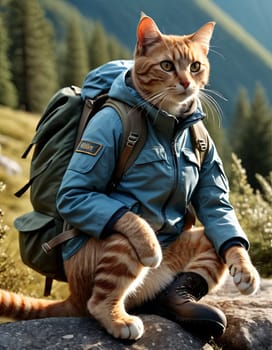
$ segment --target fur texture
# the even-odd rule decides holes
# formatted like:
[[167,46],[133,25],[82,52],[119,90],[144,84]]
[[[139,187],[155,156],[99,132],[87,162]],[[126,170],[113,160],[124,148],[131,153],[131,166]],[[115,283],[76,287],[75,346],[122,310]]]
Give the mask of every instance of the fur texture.
[[[53,301],[31,298],[0,290],[0,315],[22,319],[61,316],[83,316],[90,315],[96,318],[112,336],[127,339],[137,339],[142,336],[144,329],[141,319],[128,313],[130,309],[152,298],[170,283],[178,272],[196,272],[206,279],[210,291],[221,284],[228,266],[237,288],[244,294],[254,293],[259,285],[259,275],[251,263],[247,252],[242,247],[233,247],[228,250],[226,256],[226,265],[217,255],[211,243],[204,234],[204,228],[191,228],[183,232],[178,239],[162,252],[154,231],[148,222],[128,211],[114,226],[115,233],[104,239],[99,240],[92,238],[73,256],[64,265],[70,289],[69,299],[62,301]],[[207,56],[214,23],[209,22],[192,35],[184,36],[162,35],[151,17],[142,16],[137,31],[137,44],[135,52],[135,67],[133,73],[133,83],[144,98],[158,107],[176,115],[185,114],[208,81],[209,73],[209,64]]]
[[179,114],[187,111],[192,103],[208,82],[210,70],[210,66],[207,56],[209,49],[209,44],[215,23],[211,22],[207,23],[195,33],[187,36],[165,35],[161,34],[154,21],[149,17],[143,16],[138,26],[137,35],[137,45],[135,51],[135,67],[133,73],[133,81],[137,89],[145,100],[170,113],[178,116]]

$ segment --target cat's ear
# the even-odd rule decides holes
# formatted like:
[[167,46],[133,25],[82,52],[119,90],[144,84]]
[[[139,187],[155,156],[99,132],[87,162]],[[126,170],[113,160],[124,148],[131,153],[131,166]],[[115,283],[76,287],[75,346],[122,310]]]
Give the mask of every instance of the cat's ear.
[[152,18],[148,16],[143,13],[141,13],[141,17],[137,28],[137,50],[143,51],[147,46],[149,46],[153,44],[161,39],[161,33],[155,22]]
[[210,40],[211,40],[214,28],[216,23],[214,22],[208,22],[199,29],[193,34],[191,36],[191,40],[199,43],[202,47],[204,54],[207,55],[209,51],[210,44]]

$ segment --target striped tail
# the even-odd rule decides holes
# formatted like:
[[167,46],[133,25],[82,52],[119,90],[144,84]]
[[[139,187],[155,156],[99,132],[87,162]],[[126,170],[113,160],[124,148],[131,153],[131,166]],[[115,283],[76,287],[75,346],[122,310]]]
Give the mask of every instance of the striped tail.
[[69,299],[62,301],[55,301],[35,298],[23,296],[18,294],[0,289],[0,316],[20,320],[34,319],[37,318],[68,316],[79,316],[75,309],[70,303]]

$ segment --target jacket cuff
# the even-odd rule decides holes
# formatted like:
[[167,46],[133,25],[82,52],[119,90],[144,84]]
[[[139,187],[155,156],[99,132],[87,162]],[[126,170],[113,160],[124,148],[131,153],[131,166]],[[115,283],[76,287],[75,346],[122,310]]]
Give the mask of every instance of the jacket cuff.
[[116,211],[107,223],[102,232],[101,237],[101,238],[105,238],[111,234],[113,230],[113,227],[118,220],[127,212],[130,210],[126,207],[122,207]]
[[234,246],[238,246],[242,247],[247,250],[247,246],[243,241],[243,240],[236,237],[231,239],[230,239],[224,243],[223,244],[220,248],[219,253],[220,256],[225,260],[224,258],[226,251],[230,248]]

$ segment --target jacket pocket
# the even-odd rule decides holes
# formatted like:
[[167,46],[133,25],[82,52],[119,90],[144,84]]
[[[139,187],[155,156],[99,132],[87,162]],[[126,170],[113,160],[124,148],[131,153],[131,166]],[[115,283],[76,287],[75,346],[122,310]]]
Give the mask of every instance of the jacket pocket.
[[90,172],[101,158],[104,152],[104,148],[105,147],[101,146],[97,153],[89,154],[81,152],[76,151],[73,155],[72,159],[67,169],[84,174]]
[[157,146],[158,147],[153,147],[148,149],[144,149],[139,155],[135,161],[134,165],[144,165],[144,164],[156,162],[161,161],[167,161],[167,155],[163,147]]
[[169,174],[172,170],[168,160],[166,152],[163,148],[158,146],[159,147],[155,147],[144,149],[139,155],[132,166],[127,170],[123,177],[125,179],[132,183],[135,188],[142,188],[144,192],[147,187],[144,186],[151,186],[152,188],[155,186],[154,179],[157,181],[155,182],[162,181],[162,185],[169,186]]
[[[134,198],[138,198],[140,202],[144,202],[151,197],[155,198],[159,197],[173,185],[173,168],[170,164],[164,149],[159,146],[157,147],[147,148],[142,150],[133,164],[124,174],[120,181],[120,185],[116,188],[124,193],[132,193]],[[133,209],[137,211],[137,204]]]

